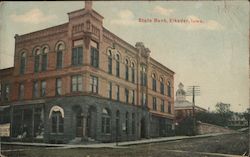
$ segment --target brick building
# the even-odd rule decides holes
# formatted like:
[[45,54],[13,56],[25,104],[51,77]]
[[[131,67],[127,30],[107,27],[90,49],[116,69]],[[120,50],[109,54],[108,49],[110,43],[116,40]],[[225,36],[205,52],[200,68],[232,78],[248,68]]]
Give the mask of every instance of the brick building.
[[1,98],[8,97],[7,99],[1,99],[0,105],[6,110],[9,110],[11,129],[11,138],[14,140],[26,140],[39,141],[54,143],[67,143],[77,138],[84,140],[95,140],[105,142],[116,141],[133,140],[152,137],[167,136],[171,134],[174,115],[174,72],[169,69],[150,57],[150,51],[141,41],[132,46],[108,30],[103,25],[103,17],[92,9],[92,2],[86,0],[84,9],[79,10],[68,13],[69,21],[64,24],[52,27],[27,34],[15,36],[15,48],[14,67],[9,69],[0,70],[0,75],[5,77],[0,77],[1,91]]

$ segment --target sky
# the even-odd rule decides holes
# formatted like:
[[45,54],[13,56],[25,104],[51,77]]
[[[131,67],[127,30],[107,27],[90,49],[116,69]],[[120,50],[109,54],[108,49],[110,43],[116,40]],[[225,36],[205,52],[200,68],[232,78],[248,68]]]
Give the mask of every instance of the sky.
[[[168,2],[164,1],[123,1],[119,2],[115,1],[104,2],[100,1],[93,2],[93,8],[104,17],[104,27],[111,31],[132,45],[139,41],[144,42],[145,46],[151,50],[151,56],[158,61],[175,72],[175,92],[180,82],[186,87],[196,85],[200,86],[201,94],[196,99],[196,104],[207,109],[214,110],[214,107],[217,102],[222,102],[231,104],[231,110],[238,112],[244,111],[249,105],[249,65],[248,61],[249,57],[249,6],[248,1],[238,1],[194,1],[184,2],[172,1]],[[68,12],[84,8],[84,2],[79,1],[71,2],[47,2],[0,2],[0,69],[13,66],[14,48],[14,34],[20,35],[68,22]],[[154,18],[164,21],[159,23],[153,21]],[[142,18],[145,22],[138,20]],[[152,19],[151,23],[146,21]],[[186,98],[191,101],[191,97]]]

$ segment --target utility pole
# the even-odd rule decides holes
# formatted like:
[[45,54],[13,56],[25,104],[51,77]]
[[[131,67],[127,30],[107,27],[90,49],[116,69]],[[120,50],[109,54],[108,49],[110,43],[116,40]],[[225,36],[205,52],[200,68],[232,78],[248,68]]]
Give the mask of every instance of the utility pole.
[[192,96],[192,104],[193,120],[193,134],[196,135],[196,130],[197,132],[196,127],[196,121],[195,106],[195,97],[200,95],[200,86],[198,86],[192,85],[194,86],[188,86],[188,88],[186,96]]

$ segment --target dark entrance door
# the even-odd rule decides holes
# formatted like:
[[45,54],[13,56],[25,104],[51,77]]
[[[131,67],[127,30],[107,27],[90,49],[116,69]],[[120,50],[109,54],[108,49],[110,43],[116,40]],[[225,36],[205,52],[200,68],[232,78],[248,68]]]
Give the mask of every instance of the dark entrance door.
[[143,119],[145,118],[141,119],[141,138],[145,138],[146,136],[146,132],[145,119]]
[[76,120],[76,137],[82,137],[83,135],[83,116],[77,115]]

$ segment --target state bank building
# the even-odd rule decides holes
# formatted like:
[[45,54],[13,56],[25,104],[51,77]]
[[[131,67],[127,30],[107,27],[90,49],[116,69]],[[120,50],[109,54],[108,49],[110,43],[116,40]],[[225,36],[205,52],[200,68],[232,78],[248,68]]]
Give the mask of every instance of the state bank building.
[[142,42],[138,42],[133,46],[117,36],[103,26],[104,17],[92,9],[92,1],[85,1],[85,8],[68,13],[69,21],[66,23],[34,32],[22,35],[15,35],[15,44],[14,67],[0,70],[0,123],[10,123],[10,139],[13,141],[25,141],[55,143],[69,143],[89,141],[104,142],[136,140],[144,138],[149,138],[172,135],[174,119],[174,72],[150,57],[150,51]]

